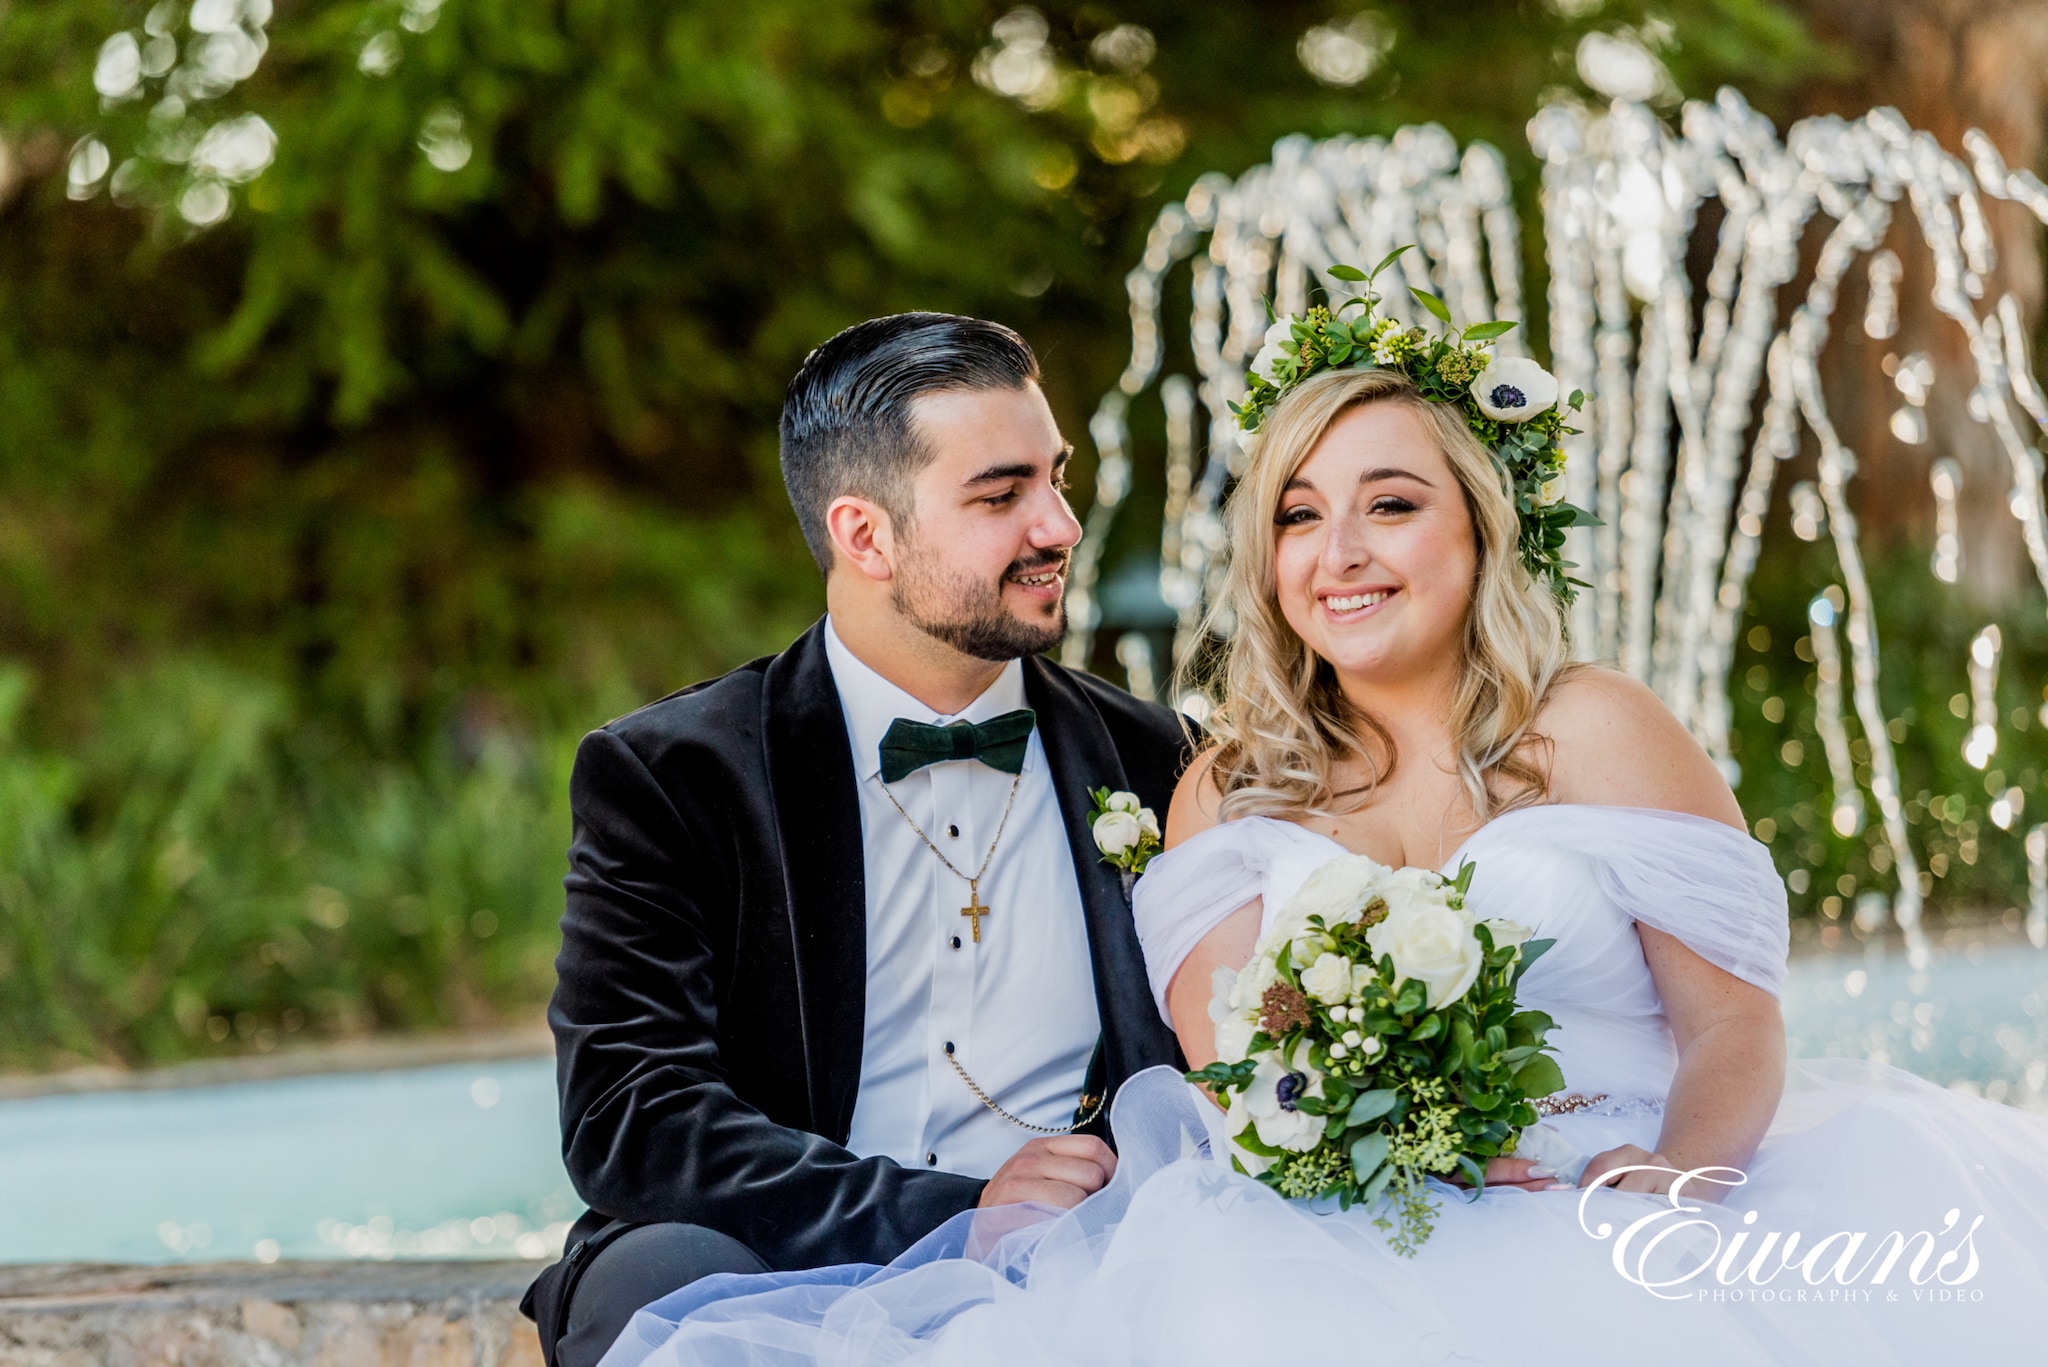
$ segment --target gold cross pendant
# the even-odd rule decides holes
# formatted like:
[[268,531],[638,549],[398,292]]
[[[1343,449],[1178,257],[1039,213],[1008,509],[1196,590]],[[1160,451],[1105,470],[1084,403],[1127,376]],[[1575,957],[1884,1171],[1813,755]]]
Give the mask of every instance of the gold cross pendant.
[[971,918],[972,926],[972,939],[977,944],[981,942],[980,923],[981,918],[992,913],[992,907],[981,904],[978,898],[978,882],[970,879],[970,904],[960,910],[960,915]]

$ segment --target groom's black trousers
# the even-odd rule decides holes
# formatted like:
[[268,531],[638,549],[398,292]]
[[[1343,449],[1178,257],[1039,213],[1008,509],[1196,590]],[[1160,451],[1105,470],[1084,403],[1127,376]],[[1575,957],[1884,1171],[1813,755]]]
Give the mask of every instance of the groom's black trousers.
[[596,1250],[575,1269],[578,1275],[563,1286],[568,1303],[541,1321],[545,1333],[551,1319],[562,1335],[547,1357],[558,1367],[595,1367],[639,1309],[679,1288],[716,1273],[759,1273],[771,1270],[752,1250],[729,1236],[701,1226],[673,1223],[634,1225],[614,1221],[584,1244]]

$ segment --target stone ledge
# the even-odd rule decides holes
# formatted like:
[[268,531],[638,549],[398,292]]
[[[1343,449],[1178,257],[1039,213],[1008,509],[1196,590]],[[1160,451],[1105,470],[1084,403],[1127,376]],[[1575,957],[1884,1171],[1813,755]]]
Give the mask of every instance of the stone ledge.
[[165,1265],[0,1265],[0,1367],[540,1367],[542,1360],[534,1328],[517,1310],[518,1300],[541,1265],[522,1262],[395,1262]]

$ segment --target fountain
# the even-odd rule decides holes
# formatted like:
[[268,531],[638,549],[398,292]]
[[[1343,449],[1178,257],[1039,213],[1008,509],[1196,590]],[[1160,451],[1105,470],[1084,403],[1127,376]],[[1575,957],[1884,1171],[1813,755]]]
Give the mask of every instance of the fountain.
[[[2048,588],[2041,459],[2026,428],[2048,431],[2048,405],[2030,367],[2018,299],[1985,297],[1995,258],[1982,199],[2012,200],[2048,223],[2048,186],[2030,172],[2009,170],[1984,134],[1965,135],[1966,162],[1886,108],[1857,119],[1806,118],[1783,137],[1731,89],[1686,105],[1675,129],[1626,99],[1598,111],[1554,103],[1529,122],[1530,144],[1542,163],[1551,363],[1563,387],[1594,395],[1569,443],[1568,497],[1604,520],[1573,532],[1570,553],[1590,586],[1572,609],[1575,653],[1616,663],[1654,688],[1734,780],[1728,683],[1736,639],[1780,465],[1809,437],[1819,453],[1816,481],[1788,490],[1796,534],[1831,543],[1838,582],[1818,585],[1808,613],[1821,737],[1835,791],[1824,809],[1837,835],[1855,835],[1874,812],[1896,884],[1887,907],[1865,902],[1857,921],[1894,920],[1918,965],[1929,955],[1920,912],[1929,885],[1909,840],[1893,738],[1879,699],[1876,617],[1848,486],[1857,465],[1830,416],[1819,367],[1844,279],[1860,267],[1868,284],[1863,330],[1879,340],[1896,332],[1903,264],[1882,242],[1903,207],[1934,260],[1933,304],[1968,341],[1970,417],[1989,426],[2011,466],[2010,503],[2036,577]],[[1175,659],[1193,650],[1226,561],[1221,502],[1244,458],[1230,410],[1269,315],[1301,310],[1329,264],[1371,262],[1409,241],[1397,281],[1439,293],[1460,320],[1524,318],[1519,229],[1500,153],[1429,124],[1384,138],[1282,139],[1269,162],[1235,178],[1210,174],[1160,214],[1129,277],[1132,357],[1088,427],[1099,455],[1096,497],[1074,573],[1069,664],[1089,661],[1102,620],[1097,556],[1132,484],[1131,401],[1156,383],[1165,414],[1166,508],[1160,539],[1159,594],[1176,614]],[[1997,746],[1999,719],[1992,694],[2001,642],[1993,625],[1973,643],[1969,665],[1975,704],[1966,758],[1982,769]],[[1902,402],[1890,425],[1901,442],[1925,441],[1932,363],[1920,353],[1886,363]],[[1166,280],[1190,261],[1190,345],[1197,376],[1162,375]],[[1935,577],[1954,583],[1962,551],[1955,508],[1962,472],[1948,460],[1934,465]],[[2037,943],[2048,942],[2047,827],[2025,837],[2036,890],[2027,927]],[[1166,676],[1141,635],[1127,632],[1115,652],[1141,693]],[[1700,225],[1710,224],[1711,259],[1697,295],[1686,260]],[[1863,782],[1851,758],[1850,717],[1869,751]],[[1803,275],[1808,283],[1797,306],[1782,312],[1780,294]],[[1387,307],[1417,322],[1404,290],[1392,289]],[[1514,355],[1525,345],[1518,329],[1499,344]],[[1204,698],[1176,700],[1200,716]]]

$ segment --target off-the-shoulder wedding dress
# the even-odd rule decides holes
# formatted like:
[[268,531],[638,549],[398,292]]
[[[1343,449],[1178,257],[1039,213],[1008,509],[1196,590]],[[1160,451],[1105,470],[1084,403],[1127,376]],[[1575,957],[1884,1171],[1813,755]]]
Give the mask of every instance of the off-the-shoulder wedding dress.
[[[1490,1190],[1475,1200],[1442,1186],[1436,1232],[1412,1259],[1393,1255],[1370,1212],[1288,1202],[1230,1168],[1217,1110],[1172,1072],[1157,1069],[1126,1084],[1112,1110],[1121,1166],[1112,1185],[1071,1212],[972,1212],[948,1223],[892,1265],[706,1279],[642,1310],[604,1361],[608,1366],[704,1364],[1034,1364],[1467,1364],[2034,1363],[2048,1342],[2048,1120],[1940,1089],[1899,1070],[1870,1063],[1794,1061],[1776,1121],[1740,1184],[1715,1203],[1617,1192]],[[1478,916],[1514,918],[1558,943],[1523,979],[1522,1002],[1548,1011],[1568,1091],[1605,1100],[1550,1120],[1560,1138],[1588,1155],[1628,1142],[1654,1149],[1678,1053],[1634,927],[1647,924],[1677,937],[1710,962],[1775,995],[1783,980],[1788,934],[1783,890],[1766,851],[1741,832],[1699,818],[1631,809],[1559,805],[1514,810],[1481,828],[1446,866],[1477,864],[1468,904]],[[1157,999],[1194,944],[1230,912],[1259,897],[1269,919],[1314,868],[1343,851],[1332,841],[1284,821],[1250,817],[1210,829],[1156,859],[1135,890],[1134,909]]]

